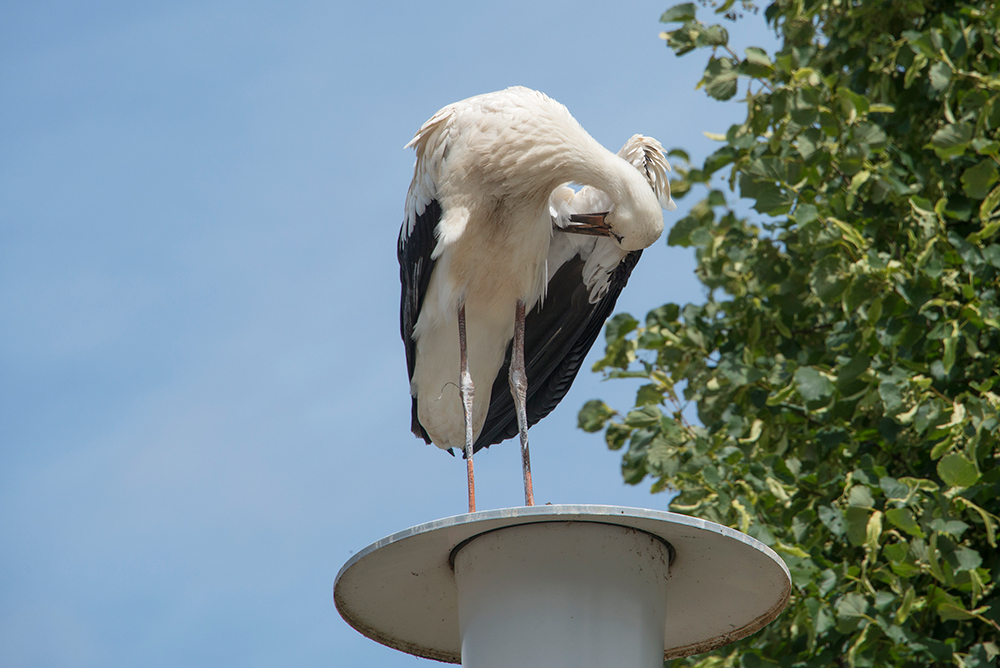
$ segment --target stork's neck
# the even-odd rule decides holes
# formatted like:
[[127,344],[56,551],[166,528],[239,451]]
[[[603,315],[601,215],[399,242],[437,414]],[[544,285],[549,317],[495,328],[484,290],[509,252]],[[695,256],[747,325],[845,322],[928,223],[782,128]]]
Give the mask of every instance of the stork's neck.
[[572,151],[567,151],[566,180],[595,187],[603,191],[610,197],[613,208],[606,221],[614,231],[621,247],[626,250],[637,250],[648,247],[659,237],[663,229],[662,211],[656,196],[645,177],[632,165],[618,156],[613,154],[584,133],[586,139],[580,138]]
[[595,146],[582,151],[567,165],[570,176],[566,180],[595,187],[607,193],[617,206],[634,199],[636,189],[644,187],[648,189],[638,172],[629,164],[594,141]]

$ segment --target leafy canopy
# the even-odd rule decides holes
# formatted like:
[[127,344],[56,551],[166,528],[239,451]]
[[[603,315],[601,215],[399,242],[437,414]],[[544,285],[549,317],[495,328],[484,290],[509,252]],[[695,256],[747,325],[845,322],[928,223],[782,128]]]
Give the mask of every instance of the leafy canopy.
[[[708,192],[670,231],[668,244],[696,249],[698,276],[709,291],[705,304],[661,305],[640,322],[624,313],[609,321],[605,357],[595,366],[609,375],[645,377],[634,408],[623,415],[597,400],[580,410],[580,427],[603,432],[610,448],[623,450],[622,471],[628,483],[653,479],[653,491],[680,490],[673,509],[739,528],[780,552],[793,574],[792,602],[777,622],[741,643],[689,661],[697,665],[994,666],[1000,639],[998,520],[1000,509],[1000,242],[1000,8],[992,2],[779,0],[764,15],[784,43],[775,55],[753,47],[740,56],[729,49],[726,29],[698,21],[695,4],[678,5],[664,14],[666,44],[678,54],[706,48],[711,54],[699,87],[718,101],[745,94],[746,120],[718,137],[721,147],[696,167],[680,149],[671,153],[688,164],[672,187],[677,196],[695,190]],[[734,211],[734,194],[749,200],[755,212],[749,218]],[[681,409],[695,405],[701,425],[688,423]]]

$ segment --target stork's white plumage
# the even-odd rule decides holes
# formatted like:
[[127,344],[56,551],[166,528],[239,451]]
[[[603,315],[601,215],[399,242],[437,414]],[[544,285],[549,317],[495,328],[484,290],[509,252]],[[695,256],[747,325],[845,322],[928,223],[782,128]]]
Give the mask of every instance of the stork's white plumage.
[[[590,137],[562,105],[535,90],[512,88],[449,104],[426,122],[410,143],[417,155],[398,247],[402,287],[401,330],[407,353],[414,434],[444,449],[463,448],[468,464],[470,511],[474,510],[472,452],[520,433],[527,505],[532,503],[527,428],[549,413],[566,393],[640,255],[663,232],[662,208],[673,209],[661,146],[654,140],[635,135],[616,156]],[[576,193],[566,183],[585,185]]]

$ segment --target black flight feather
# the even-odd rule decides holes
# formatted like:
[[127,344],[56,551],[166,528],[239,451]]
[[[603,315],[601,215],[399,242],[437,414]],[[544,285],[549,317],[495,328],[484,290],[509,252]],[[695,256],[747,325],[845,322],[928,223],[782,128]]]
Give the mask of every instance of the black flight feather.
[[[408,377],[412,381],[416,360],[416,344],[413,338],[413,333],[424,299],[435,263],[431,256],[436,244],[435,230],[441,218],[441,206],[435,199],[426,205],[424,212],[417,216],[412,229],[407,236],[405,221],[400,233],[397,256],[400,266],[401,294],[400,321],[401,335],[405,346]],[[419,421],[417,415],[417,400],[414,396],[411,407],[411,429],[415,436],[431,444],[431,439]]]

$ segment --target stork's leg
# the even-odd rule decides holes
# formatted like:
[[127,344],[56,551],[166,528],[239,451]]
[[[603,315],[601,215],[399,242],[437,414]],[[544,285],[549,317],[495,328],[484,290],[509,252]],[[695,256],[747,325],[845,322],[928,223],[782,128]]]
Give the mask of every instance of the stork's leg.
[[474,395],[474,388],[468,365],[466,330],[465,305],[463,300],[458,307],[458,319],[460,346],[460,382],[459,387],[463,405],[463,409],[465,432],[465,443],[464,450],[467,463],[468,494],[469,512],[472,513],[476,511],[473,460],[473,436],[472,415]]
[[525,305],[523,301],[517,300],[515,326],[509,377],[509,383],[515,405],[520,436],[525,497],[525,506],[534,506],[527,432],[528,428],[526,413],[527,380],[524,355]]

